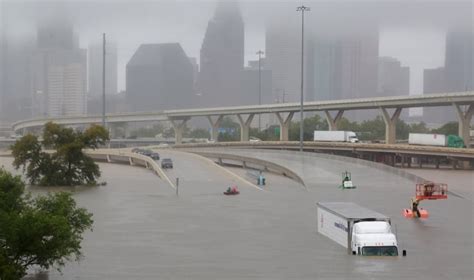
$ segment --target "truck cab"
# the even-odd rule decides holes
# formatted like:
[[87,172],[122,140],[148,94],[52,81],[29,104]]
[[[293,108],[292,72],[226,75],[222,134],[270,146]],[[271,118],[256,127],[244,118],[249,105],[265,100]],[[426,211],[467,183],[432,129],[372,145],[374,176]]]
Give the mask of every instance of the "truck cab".
[[362,221],[354,224],[352,231],[352,243],[351,245],[353,254],[365,256],[398,256],[398,246],[396,237],[392,232],[389,222],[385,221]]
[[355,133],[351,131],[347,131],[346,133],[346,137],[347,137],[346,141],[352,143],[358,143],[359,141],[358,137],[357,137],[356,133]]

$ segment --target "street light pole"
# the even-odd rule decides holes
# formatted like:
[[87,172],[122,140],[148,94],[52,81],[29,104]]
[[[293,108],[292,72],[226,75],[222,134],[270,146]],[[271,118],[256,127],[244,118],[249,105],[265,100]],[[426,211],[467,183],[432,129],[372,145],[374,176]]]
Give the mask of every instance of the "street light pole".
[[102,81],[102,125],[105,129],[106,125],[106,103],[105,90],[106,84],[105,86],[106,76],[105,72],[106,66],[106,35],[107,34],[103,33],[103,61]]
[[304,119],[303,118],[303,102],[304,94],[303,96],[304,86],[304,12],[306,11],[310,11],[310,8],[303,5],[298,7],[297,8],[297,12],[301,12],[302,18],[301,40],[301,86],[300,107],[300,134],[299,145],[299,149],[302,153],[303,149],[303,136],[304,138],[303,123]]
[[[261,92],[261,55],[262,55],[265,53],[261,50],[260,50],[255,54],[257,54],[259,58],[258,62],[259,76],[258,82],[259,84],[259,105],[263,104],[262,103]],[[261,114],[259,114],[259,118],[258,127],[259,133],[261,130]]]

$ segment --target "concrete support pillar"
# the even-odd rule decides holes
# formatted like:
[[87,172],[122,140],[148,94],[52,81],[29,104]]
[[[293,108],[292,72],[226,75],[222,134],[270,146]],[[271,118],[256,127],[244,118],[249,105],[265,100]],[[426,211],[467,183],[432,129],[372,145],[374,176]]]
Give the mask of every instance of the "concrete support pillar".
[[470,124],[472,117],[474,113],[474,104],[468,105],[467,109],[464,111],[461,105],[455,104],[453,104],[456,110],[459,122],[459,126],[458,135],[464,140],[466,147],[469,147],[470,141]]
[[338,125],[343,116],[344,110],[339,110],[334,118],[332,117],[330,112],[327,110],[324,111],[324,112],[326,116],[326,120],[330,131],[337,131],[338,129]]
[[395,144],[396,142],[396,124],[398,120],[402,110],[401,106],[400,108],[395,109],[394,114],[390,115],[386,108],[380,108],[385,124],[385,143],[388,144]]
[[278,112],[275,113],[279,121],[280,125],[280,141],[288,141],[289,139],[289,126],[292,118],[294,114],[294,112],[290,112],[286,118],[285,118]]
[[240,114],[237,115],[240,124],[241,130],[241,140],[242,142],[247,141],[249,141],[249,135],[250,125],[253,119],[255,114],[249,114],[247,118],[244,117]]
[[218,142],[218,130],[222,121],[224,116],[223,115],[219,115],[216,120],[213,120],[212,116],[207,116],[208,119],[211,125],[211,139],[215,141],[216,142]]
[[173,120],[172,118],[171,122],[174,129],[175,135],[175,144],[181,144],[182,142],[182,136],[186,123],[189,119],[190,118],[183,118],[185,119],[176,120],[178,119]]

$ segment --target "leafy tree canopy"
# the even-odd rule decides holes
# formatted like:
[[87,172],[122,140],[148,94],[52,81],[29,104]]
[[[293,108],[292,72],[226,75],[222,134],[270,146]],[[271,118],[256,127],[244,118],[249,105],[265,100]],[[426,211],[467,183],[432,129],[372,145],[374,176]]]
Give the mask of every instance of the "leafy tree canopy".
[[64,192],[41,196],[32,199],[29,195],[25,195],[25,186],[20,177],[12,175],[0,168],[0,279],[7,280],[17,280],[24,276],[29,266],[36,266],[45,269],[55,266],[59,269],[68,261],[79,260],[82,255],[81,248],[82,235],[86,230],[91,229],[93,223],[91,214],[82,208],[77,208],[76,203],[69,193]]
[[84,132],[76,131],[72,129],[62,127],[57,124],[49,122],[45,125],[43,136],[43,144],[45,148],[54,150],[52,152],[43,150],[43,148],[37,137],[33,135],[27,135],[18,140],[12,147],[12,153],[14,157],[13,166],[18,169],[21,168],[31,184],[35,184],[49,186],[68,186],[88,184],[95,184],[97,179],[100,175],[100,171],[98,165],[94,163],[92,159],[83,153],[84,148],[94,149],[104,144],[109,138],[107,130],[101,126],[93,125]]

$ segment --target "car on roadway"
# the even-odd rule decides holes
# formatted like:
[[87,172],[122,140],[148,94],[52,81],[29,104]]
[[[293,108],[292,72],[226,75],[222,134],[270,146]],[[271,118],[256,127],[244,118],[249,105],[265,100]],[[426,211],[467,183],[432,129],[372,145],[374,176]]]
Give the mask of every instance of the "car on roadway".
[[173,168],[173,163],[171,159],[169,158],[164,158],[161,162],[161,167],[164,169]]
[[153,152],[148,156],[150,157],[154,160],[159,160],[160,158],[160,157],[159,153],[155,152]]

